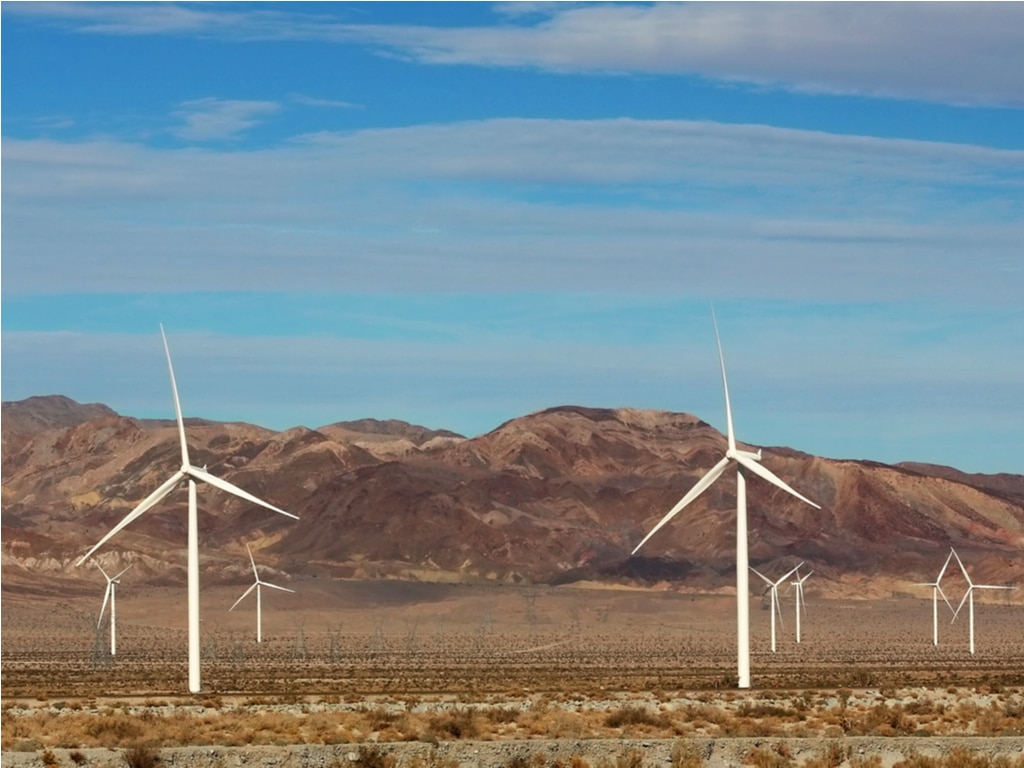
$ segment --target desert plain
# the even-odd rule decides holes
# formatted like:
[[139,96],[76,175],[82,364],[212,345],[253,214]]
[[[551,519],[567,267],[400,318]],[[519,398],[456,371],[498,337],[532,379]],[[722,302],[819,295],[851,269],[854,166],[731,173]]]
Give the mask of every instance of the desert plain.
[[287,582],[296,594],[263,591],[263,642],[257,645],[254,601],[228,609],[246,587],[212,585],[202,593],[203,693],[186,694],[186,598],[181,586],[132,586],[127,578],[117,596],[117,655],[110,657],[109,622],[96,626],[103,591],[79,585],[59,599],[7,591],[2,602],[3,765],[127,765],[129,747],[174,765],[359,765],[538,766],[743,765],[802,766],[1024,765],[1024,607],[1008,598],[975,603],[975,654],[969,654],[966,608],[955,623],[941,603],[939,646],[933,646],[931,593],[837,600],[808,589],[801,644],[796,644],[792,595],[784,595],[775,654],[770,651],[770,614],[763,598],[751,596],[752,690],[735,689],[735,595],[578,585],[557,587],[308,579]]

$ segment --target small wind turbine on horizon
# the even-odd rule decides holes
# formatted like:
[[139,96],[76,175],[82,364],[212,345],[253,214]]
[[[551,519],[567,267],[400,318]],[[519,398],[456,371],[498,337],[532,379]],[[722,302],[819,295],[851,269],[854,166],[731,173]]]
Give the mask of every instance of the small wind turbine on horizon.
[[951,547],[950,553],[947,558],[934,582],[918,583],[913,586],[930,586],[933,590],[933,645],[937,647],[939,643],[938,636],[938,598],[940,595],[951,611],[954,611],[948,599],[940,585],[942,579],[949,564],[955,553],[954,549]]
[[778,593],[778,586],[798,570],[801,564],[792,569],[779,579],[774,582],[752,567],[750,569],[763,580],[768,587],[770,592],[771,614],[771,652],[776,653],[776,612],[778,612],[780,625],[782,621],[781,608]]
[[160,329],[168,365],[174,401],[181,454],[181,467],[166,481],[142,501],[77,562],[79,566],[87,560],[102,546],[125,527],[156,505],[177,488],[182,481],[188,480],[187,569],[188,603],[188,685],[190,693],[197,693],[201,691],[199,569],[197,488],[197,482],[203,482],[257,505],[294,519],[299,517],[261,500],[236,486],[207,472],[205,468],[196,467],[190,463],[182,414],[169,349],[162,324]]
[[294,590],[278,586],[261,580],[248,543],[246,545],[255,578],[255,583],[247,589],[229,609],[229,611],[233,611],[238,604],[255,589],[256,590],[257,612],[257,643],[262,643],[261,616],[261,587],[265,586],[287,592],[294,593]]
[[975,589],[997,589],[1010,590],[1015,587],[1009,586],[982,585],[973,583],[962,562],[957,554],[952,550],[953,557],[955,557],[968,584],[968,588],[954,614],[953,621],[954,623],[965,601],[969,603],[969,653],[975,654],[974,629],[974,608],[973,593]]
[[758,476],[800,500],[820,510],[819,505],[798,493],[769,470],[758,463],[762,458],[761,450],[755,453],[738,449],[733,426],[724,359],[716,318],[712,308],[712,314],[720,361],[725,399],[727,430],[727,449],[724,457],[708,471],[686,495],[676,504],[633,550],[633,555],[659,530],[680,511],[692,502],[713,484],[731,464],[735,464],[737,472],[737,521],[736,525],[737,559],[736,567],[737,581],[737,675],[739,688],[750,688],[749,593],[749,573],[746,489],[746,472]]
[[813,574],[813,570],[801,577],[797,573],[797,579],[792,584],[795,590],[796,608],[796,619],[795,623],[796,629],[796,642],[798,645],[801,641],[801,608],[806,615],[806,603],[804,595],[804,582]]
[[112,657],[116,655],[116,587],[120,582],[119,579],[133,565],[128,566],[114,576],[109,576],[99,563],[95,563],[107,581],[103,602],[97,625],[97,630],[101,627],[105,611],[109,600],[110,608],[110,632],[111,648],[110,652]]

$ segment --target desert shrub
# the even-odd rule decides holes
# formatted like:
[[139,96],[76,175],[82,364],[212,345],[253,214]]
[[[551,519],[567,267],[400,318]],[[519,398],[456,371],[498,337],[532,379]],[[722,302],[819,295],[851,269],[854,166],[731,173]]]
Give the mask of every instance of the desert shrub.
[[83,765],[87,763],[87,758],[79,751],[76,750],[69,753],[69,757],[74,764],[79,766]]
[[678,739],[673,743],[670,756],[672,768],[701,768],[705,765],[706,755],[700,745],[692,741],[684,739]]
[[378,747],[372,746],[364,745],[359,748],[357,764],[363,768],[395,768],[397,762],[395,756],[390,754]]
[[771,748],[752,748],[745,756],[742,762],[746,765],[752,765],[756,768],[790,768],[793,764],[792,755],[784,743],[780,743]]
[[122,753],[122,757],[127,768],[155,768],[160,762],[158,753],[154,748],[144,745],[137,745],[126,749]]
[[40,758],[45,768],[54,768],[60,764],[58,759],[54,753],[51,750],[47,749],[40,754]]
[[479,732],[473,710],[468,708],[459,708],[432,715],[428,721],[428,733],[438,738],[450,737],[457,739],[474,738]]
[[608,713],[604,722],[607,727],[616,728],[631,725],[648,725],[660,728],[670,727],[671,723],[666,715],[659,713],[653,712],[645,707],[636,705],[626,705]]
[[960,747],[954,747],[949,754],[941,757],[931,757],[912,752],[906,759],[895,764],[892,768],[1024,768],[1024,758],[1011,759],[1004,756],[991,757],[985,754],[975,753],[968,749]]
[[483,711],[484,716],[494,724],[511,723],[516,721],[520,714],[519,709],[506,707],[492,706]]
[[383,707],[377,706],[363,712],[370,730],[381,730],[395,723],[400,717],[399,713],[391,712]]
[[803,768],[838,768],[848,756],[848,749],[844,749],[840,742],[835,740],[830,740],[820,752],[805,762]]
[[614,768],[642,768],[644,764],[643,751],[636,749],[620,752],[616,757],[614,763]]
[[403,768],[459,768],[458,761],[450,757],[442,757],[432,748],[426,757],[415,755],[403,764]]

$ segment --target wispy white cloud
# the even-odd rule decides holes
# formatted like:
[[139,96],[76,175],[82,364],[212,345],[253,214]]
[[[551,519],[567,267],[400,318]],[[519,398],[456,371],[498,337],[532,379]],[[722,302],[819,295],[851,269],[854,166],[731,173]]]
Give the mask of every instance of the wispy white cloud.
[[299,93],[293,93],[288,98],[293,102],[305,106],[323,108],[358,109],[363,109],[362,105],[342,100],[321,98],[314,97]]
[[[156,148],[115,143],[4,140],[4,293],[147,289],[152,284],[170,291],[194,285],[190,269],[201,271],[210,290],[314,289],[336,284],[350,290],[514,290],[565,284],[588,290],[681,290],[699,294],[877,299],[949,296],[972,302],[1019,300],[1024,274],[1013,270],[1024,235],[1024,152],[957,145],[836,136],[766,127],[684,122],[497,120],[318,135],[260,151]],[[144,272],[136,268],[141,252],[151,261]]]
[[120,4],[14,4],[4,9],[96,34],[178,34],[245,40],[314,40],[375,46],[386,52],[426,63],[535,68],[559,72],[646,73],[693,75],[721,81],[810,92],[905,98],[952,103],[1024,105],[1024,83],[1017,73],[1024,71],[1024,5],[1017,3],[779,3],[531,4],[491,25],[468,27],[352,24],[329,14],[246,8],[183,6],[168,3]]
[[185,140],[201,142],[205,141],[230,139],[258,124],[264,118],[280,110],[280,105],[274,102],[245,100],[228,100],[210,97],[182,102],[173,115],[183,121],[183,125],[175,129],[174,134]]

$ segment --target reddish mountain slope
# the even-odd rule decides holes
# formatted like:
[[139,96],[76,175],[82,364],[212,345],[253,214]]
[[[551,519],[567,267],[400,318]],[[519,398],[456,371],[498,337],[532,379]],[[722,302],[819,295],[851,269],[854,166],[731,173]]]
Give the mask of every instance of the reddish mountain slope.
[[[262,550],[263,560],[295,575],[568,581],[582,578],[649,582],[666,579],[693,589],[727,588],[734,580],[735,474],[729,473],[648,542],[640,557],[628,557],[635,544],[725,451],[725,438],[708,425],[688,414],[566,406],[515,419],[482,436],[469,440],[400,423],[358,422],[277,433],[250,425],[194,422],[187,427],[192,462],[302,517],[297,523],[209,488],[199,490],[205,578],[236,578],[245,540]],[[819,512],[756,478],[749,482],[750,561],[771,569],[805,559],[829,588],[891,590],[931,577],[952,543],[987,583],[1024,582],[1024,505],[1014,492],[1018,475],[991,481],[928,468],[821,459],[787,449],[765,450],[764,465],[823,506]],[[83,577],[70,563],[179,466],[174,425],[106,415],[80,424],[39,430],[3,460],[3,539],[5,590],[44,572],[66,578]],[[186,493],[182,490],[119,534],[100,557],[138,559],[145,579],[182,580]]]

